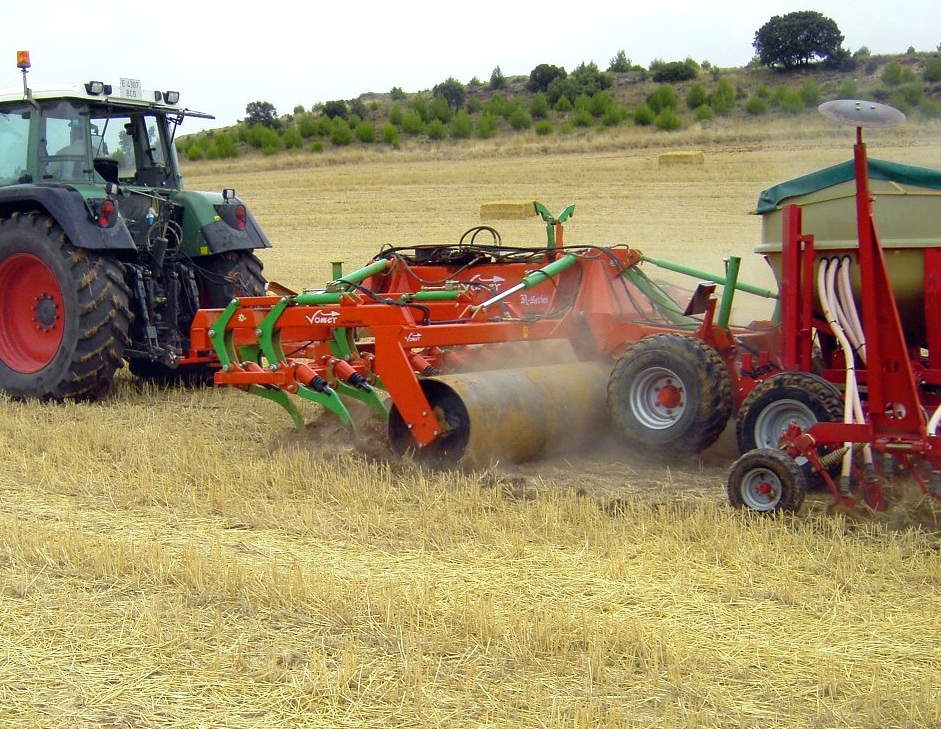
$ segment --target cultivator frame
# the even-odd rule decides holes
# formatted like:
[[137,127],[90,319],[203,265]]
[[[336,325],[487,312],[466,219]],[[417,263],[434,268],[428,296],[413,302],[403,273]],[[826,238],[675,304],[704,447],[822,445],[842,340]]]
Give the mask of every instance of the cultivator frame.
[[[574,205],[554,217],[540,203],[531,203],[547,225],[547,245],[540,248],[505,247],[494,229],[484,226],[471,229],[457,245],[386,248],[366,267],[337,277],[321,290],[272,296],[234,298],[225,309],[199,311],[190,333],[195,353],[215,353],[220,363],[215,383],[243,388],[287,408],[298,428],[305,423],[295,403],[297,397],[323,406],[352,427],[354,418],[344,401],[349,397],[366,404],[378,417],[389,418],[390,443],[396,452],[417,451],[464,463],[463,452],[450,449],[455,440],[466,439],[466,425],[443,403],[430,396],[429,380],[451,373],[481,370],[495,372],[485,387],[499,388],[513,368],[579,363],[604,363],[605,374],[632,343],[655,334],[668,332],[701,340],[720,354],[729,379],[735,375],[737,344],[728,327],[716,325],[715,283],[701,283],[693,308],[684,309],[640,270],[641,252],[628,247],[564,247],[561,224],[574,212]],[[569,379],[553,380],[562,369],[535,373],[550,380],[560,419],[566,417],[578,401],[590,398],[578,378],[594,379],[596,371],[574,368]],[[682,388],[667,383],[652,407],[681,410],[685,403]],[[564,343],[564,357],[555,357],[551,344]],[[592,417],[598,424],[605,420],[603,405]],[[479,234],[494,236],[490,243],[477,244]],[[720,308],[720,319],[727,320],[727,312]],[[723,281],[734,290],[737,281]],[[731,296],[721,306],[731,307]]]

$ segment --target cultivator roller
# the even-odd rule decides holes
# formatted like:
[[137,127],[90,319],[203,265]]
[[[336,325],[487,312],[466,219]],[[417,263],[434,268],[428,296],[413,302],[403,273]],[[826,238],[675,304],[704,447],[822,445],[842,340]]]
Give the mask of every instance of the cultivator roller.
[[[453,465],[479,465],[495,459],[529,460],[582,440],[605,424],[610,392],[631,384],[611,381],[615,362],[635,342],[657,333],[705,342],[724,371],[717,351],[732,359],[736,347],[727,330],[714,324],[716,300],[710,295],[694,297],[702,310],[685,309],[640,270],[641,252],[628,247],[564,247],[561,224],[575,210],[572,206],[556,217],[536,202],[527,204],[546,221],[547,244],[539,247],[505,247],[494,229],[482,225],[467,231],[458,244],[383,249],[367,266],[346,275],[335,270],[335,278],[321,290],[234,299],[223,309],[199,311],[192,330],[193,349],[215,353],[220,364],[215,383],[241,388],[283,405],[299,428],[305,425],[297,405],[298,398],[319,404],[351,426],[355,424],[346,402],[357,399],[387,421],[390,444],[397,453],[412,452]],[[664,437],[676,420],[675,445],[682,449],[691,428],[698,428],[698,398],[681,376],[674,376],[670,399],[661,399],[665,422],[654,421],[648,430],[655,442],[669,444]],[[712,442],[719,432],[694,440],[699,448]],[[670,362],[659,369],[669,381]],[[732,401],[721,405],[727,420]],[[631,402],[631,397],[614,397],[614,402]]]

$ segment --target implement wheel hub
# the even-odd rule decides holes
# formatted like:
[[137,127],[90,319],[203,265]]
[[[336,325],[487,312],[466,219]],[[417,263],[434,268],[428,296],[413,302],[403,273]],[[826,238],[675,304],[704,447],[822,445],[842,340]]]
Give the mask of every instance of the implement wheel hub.
[[665,384],[661,387],[657,388],[657,403],[663,407],[671,410],[682,406],[682,389],[674,384],[672,380],[667,380]]

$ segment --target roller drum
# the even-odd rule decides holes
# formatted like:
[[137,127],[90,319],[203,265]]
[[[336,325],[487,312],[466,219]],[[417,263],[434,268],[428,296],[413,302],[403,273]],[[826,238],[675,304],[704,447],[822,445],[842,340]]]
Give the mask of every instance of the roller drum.
[[420,380],[422,388],[442,426],[442,436],[423,448],[418,448],[397,408],[393,407],[389,419],[389,440],[393,451],[399,454],[409,453],[440,466],[473,468],[484,467],[495,461],[523,462],[571,451],[600,437],[606,428],[606,390],[611,368],[610,363],[576,363],[438,376]]

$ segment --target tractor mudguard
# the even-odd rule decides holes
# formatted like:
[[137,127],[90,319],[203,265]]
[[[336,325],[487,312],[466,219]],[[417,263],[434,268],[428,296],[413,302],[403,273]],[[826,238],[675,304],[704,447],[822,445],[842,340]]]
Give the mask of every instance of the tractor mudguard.
[[95,250],[135,250],[135,244],[123,220],[119,218],[111,227],[101,228],[90,210],[88,200],[104,199],[104,194],[87,196],[87,191],[78,193],[74,187],[29,185],[21,187],[13,186],[3,189],[0,195],[0,217],[8,217],[14,212],[45,211],[61,227],[71,243],[77,247]]
[[238,205],[246,205],[236,197],[226,201],[221,193],[185,190],[170,194],[174,203],[183,207],[183,252],[193,257],[239,250],[247,250],[272,247],[270,242],[249,209],[245,206],[245,229],[237,229],[234,215],[230,221],[224,213],[229,209],[234,210]]

